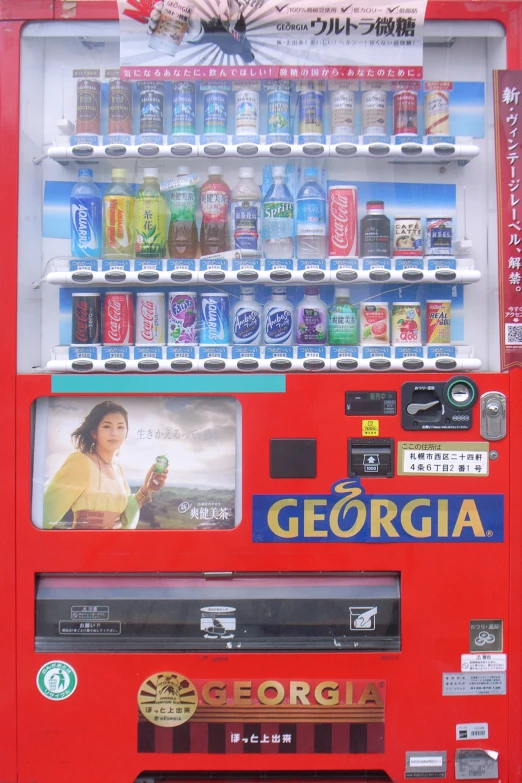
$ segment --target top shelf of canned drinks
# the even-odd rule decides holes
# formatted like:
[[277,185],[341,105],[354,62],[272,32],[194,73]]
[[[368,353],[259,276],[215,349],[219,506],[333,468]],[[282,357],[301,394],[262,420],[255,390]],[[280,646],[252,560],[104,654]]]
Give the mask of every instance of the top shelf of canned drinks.
[[261,158],[279,159],[284,158],[322,158],[327,157],[377,159],[392,162],[412,162],[446,164],[454,161],[463,166],[479,154],[479,146],[467,143],[457,143],[458,138],[450,137],[428,143],[426,137],[419,137],[414,140],[403,137],[355,137],[350,141],[332,143],[331,137],[325,137],[325,141],[312,141],[297,143],[298,137],[294,137],[295,143],[272,142],[266,144],[266,137],[260,137],[260,142],[240,141],[234,136],[228,136],[226,143],[212,141],[208,142],[202,137],[196,137],[195,143],[178,142],[174,136],[163,136],[149,137],[145,136],[129,137],[129,142],[114,141],[109,137],[92,137],[86,140],[79,136],[59,137],[54,145],[47,150],[48,157],[62,164],[76,161],[80,164],[87,160],[93,161],[131,159],[169,159],[176,160],[197,157],[211,159],[234,157],[242,159]]
[[480,153],[471,135],[454,135],[463,130],[452,107],[453,82],[422,82],[313,80],[203,81],[124,81],[114,77],[107,83],[95,78],[78,78],[77,83],[76,123],[66,118],[58,122],[61,134],[47,152],[49,157],[60,162],[113,159],[260,157],[276,158],[297,157],[341,157],[446,163],[455,160],[463,165]]

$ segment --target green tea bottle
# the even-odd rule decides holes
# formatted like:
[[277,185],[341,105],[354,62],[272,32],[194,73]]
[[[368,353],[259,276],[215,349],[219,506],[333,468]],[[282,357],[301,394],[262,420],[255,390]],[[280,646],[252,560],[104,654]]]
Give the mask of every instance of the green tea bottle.
[[334,304],[328,308],[328,337],[330,345],[358,345],[358,318],[356,306],[350,303],[350,293],[348,288],[340,287],[336,287]]
[[158,168],[145,168],[143,172],[144,180],[136,195],[134,208],[135,228],[135,258],[163,258],[166,254],[167,226],[167,215],[166,200],[160,190]]

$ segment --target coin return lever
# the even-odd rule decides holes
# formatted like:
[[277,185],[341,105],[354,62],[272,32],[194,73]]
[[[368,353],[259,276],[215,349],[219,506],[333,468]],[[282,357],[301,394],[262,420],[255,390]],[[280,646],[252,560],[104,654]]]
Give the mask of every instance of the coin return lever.
[[472,425],[472,409],[478,398],[476,383],[467,377],[455,377],[446,382],[424,383],[404,383],[402,389],[402,427],[407,430],[468,430]]

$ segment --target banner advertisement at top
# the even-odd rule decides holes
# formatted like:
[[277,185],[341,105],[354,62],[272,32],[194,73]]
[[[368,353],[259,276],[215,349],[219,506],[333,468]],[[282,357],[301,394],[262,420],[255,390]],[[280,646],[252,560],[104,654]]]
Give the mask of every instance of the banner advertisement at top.
[[170,80],[179,78],[206,79],[276,78],[421,79],[423,74],[423,29],[426,0],[410,0],[398,5],[379,0],[369,3],[350,3],[346,0],[214,0],[208,2],[189,0],[118,0],[120,24],[120,63],[122,79]]

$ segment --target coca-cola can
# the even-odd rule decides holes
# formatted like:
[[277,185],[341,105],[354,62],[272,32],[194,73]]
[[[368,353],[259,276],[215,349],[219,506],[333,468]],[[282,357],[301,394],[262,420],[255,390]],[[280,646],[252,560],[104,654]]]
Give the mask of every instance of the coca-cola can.
[[138,293],[136,297],[136,345],[165,345],[166,321],[165,293],[153,293]]
[[72,293],[72,334],[71,345],[97,345],[101,344],[101,295],[98,293]]
[[111,345],[113,344],[124,345],[134,344],[134,311],[132,294],[129,292],[109,292],[105,294],[104,305],[104,328],[103,341],[105,345]]
[[333,257],[358,257],[358,213],[357,186],[331,186],[328,191],[329,205],[329,255]]

